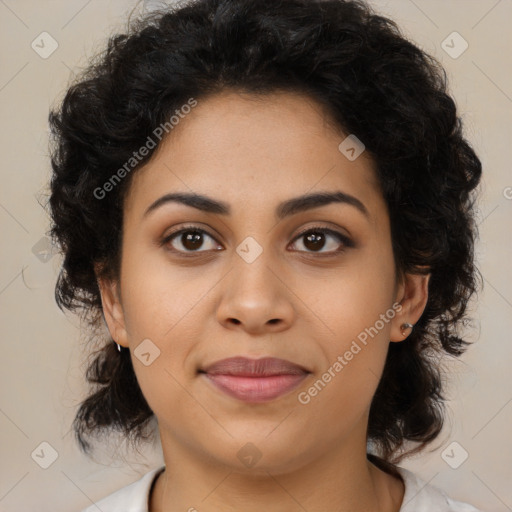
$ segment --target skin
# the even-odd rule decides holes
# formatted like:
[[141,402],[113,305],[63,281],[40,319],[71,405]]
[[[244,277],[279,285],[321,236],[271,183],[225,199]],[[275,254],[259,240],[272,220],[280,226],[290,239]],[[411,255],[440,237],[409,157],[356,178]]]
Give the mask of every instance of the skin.
[[[404,482],[378,469],[366,459],[366,434],[370,405],[381,375],[390,342],[407,342],[400,325],[418,322],[428,299],[428,276],[406,275],[402,281],[395,274],[388,211],[376,180],[374,164],[366,152],[351,162],[337,148],[346,135],[336,128],[321,107],[311,99],[298,93],[282,92],[259,97],[230,90],[198,101],[198,105],[174,128],[145,167],[136,171],[125,202],[120,282],[99,279],[105,316],[112,338],[130,350],[136,375],[144,396],[157,417],[166,468],[157,481],[150,498],[150,511],[251,511],[282,512],[336,510],[398,512],[404,495]],[[248,404],[219,392],[197,373],[198,367],[235,355],[279,357],[307,367],[312,373],[293,391],[265,404]],[[349,348],[353,340],[398,302],[402,308],[307,405],[299,403],[297,395],[311,386]],[[274,209],[284,200],[319,191],[342,191],[359,199],[368,210],[368,218],[350,204],[332,203],[277,220]],[[196,192],[230,204],[231,215],[207,213],[182,204],[168,203],[143,216],[149,205],[168,192]],[[316,249],[298,232],[317,225],[338,231],[356,244],[348,247],[330,234]],[[170,232],[191,224],[207,231],[195,253],[180,235],[162,246],[158,242]],[[148,337],[161,354],[147,367],[133,354],[138,345]],[[262,254],[249,264],[235,250],[250,235],[261,246]],[[250,441],[262,456],[253,468],[244,466],[236,455]]]

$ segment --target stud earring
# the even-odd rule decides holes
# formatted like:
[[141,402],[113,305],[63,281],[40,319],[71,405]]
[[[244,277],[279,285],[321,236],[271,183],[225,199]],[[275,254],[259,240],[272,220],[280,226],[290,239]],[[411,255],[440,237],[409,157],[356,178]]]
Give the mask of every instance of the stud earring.
[[400,328],[401,328],[403,337],[404,336],[406,336],[406,333],[402,331],[404,331],[408,329],[412,329],[414,327],[413,324],[407,323],[403,323]]

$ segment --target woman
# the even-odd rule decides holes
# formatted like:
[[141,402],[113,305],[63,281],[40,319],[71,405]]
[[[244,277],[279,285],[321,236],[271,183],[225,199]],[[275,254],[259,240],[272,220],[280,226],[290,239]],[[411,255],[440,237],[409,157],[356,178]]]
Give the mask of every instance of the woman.
[[133,24],[128,33],[111,38],[107,50],[68,91],[61,106],[49,116],[55,139],[52,157],[52,233],[66,257],[55,291],[60,308],[83,309],[96,333],[104,320],[109,331],[86,376],[95,387],[80,407],[73,426],[83,452],[91,451],[90,437],[117,429],[135,444],[151,436],[150,421],[157,420],[165,464],[92,506],[86,511],[299,511],[476,511],[475,507],[453,500],[397,463],[423,449],[439,435],[444,420],[442,377],[438,356],[462,354],[469,343],[456,334],[480,275],[474,264],[474,192],[480,180],[481,163],[464,137],[453,99],[447,94],[444,73],[435,60],[404,38],[393,22],[375,14],[361,1],[200,0],[153,14]]

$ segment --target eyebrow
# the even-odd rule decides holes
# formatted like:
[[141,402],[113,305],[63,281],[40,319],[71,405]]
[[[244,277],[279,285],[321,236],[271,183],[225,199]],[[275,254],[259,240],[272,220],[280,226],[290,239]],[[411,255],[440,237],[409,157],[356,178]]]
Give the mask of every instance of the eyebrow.
[[[354,207],[369,219],[369,212],[363,203],[355,197],[349,194],[339,191],[334,192],[323,192],[308,194],[287,200],[279,204],[276,209],[276,217],[280,220],[286,217],[302,212],[334,203],[348,204]],[[146,210],[143,215],[144,218],[151,212],[168,203],[178,203],[195,208],[202,211],[215,214],[226,215],[231,215],[231,208],[229,204],[200,194],[192,193],[170,193],[161,197],[151,204]]]

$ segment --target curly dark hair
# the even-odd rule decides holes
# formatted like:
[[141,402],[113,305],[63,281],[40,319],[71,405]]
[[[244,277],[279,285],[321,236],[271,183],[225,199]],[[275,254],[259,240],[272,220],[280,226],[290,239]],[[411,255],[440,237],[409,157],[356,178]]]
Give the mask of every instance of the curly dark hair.
[[[378,452],[367,456],[387,468],[423,448],[440,434],[444,420],[444,389],[441,356],[460,356],[470,342],[463,339],[459,327],[467,325],[467,304],[478,288],[480,273],[474,263],[474,246],[477,236],[474,208],[476,189],[481,177],[481,162],[465,138],[453,98],[449,95],[445,70],[436,60],[407,39],[394,22],[374,12],[364,1],[352,0],[195,0],[144,15],[129,23],[125,33],[111,36],[106,47],[67,90],[61,104],[48,115],[52,131],[51,236],[65,256],[54,294],[59,307],[84,313],[93,329],[104,321],[97,276],[118,279],[124,199],[136,168],[101,201],[94,194],[190,96],[199,99],[229,89],[263,95],[279,91],[301,92],[327,109],[336,125],[347,133],[355,134],[375,161],[379,183],[389,211],[393,251],[398,275],[431,273],[427,306],[406,343],[391,343],[382,376],[371,405],[367,436]],[[138,386],[128,349],[119,353],[109,334],[103,333],[85,377],[94,388],[80,406],[72,426],[82,451],[90,452],[89,436],[117,431],[136,444],[147,437],[145,430],[154,415]],[[155,148],[142,158],[139,166],[150,160]],[[405,452],[406,442],[418,444]]]

